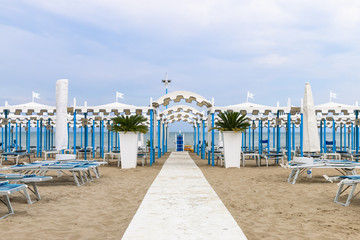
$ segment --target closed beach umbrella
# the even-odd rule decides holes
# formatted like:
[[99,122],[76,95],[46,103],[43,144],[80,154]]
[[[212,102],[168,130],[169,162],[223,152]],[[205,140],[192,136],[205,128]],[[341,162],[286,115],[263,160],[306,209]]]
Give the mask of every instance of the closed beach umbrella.
[[317,121],[315,111],[313,98],[310,84],[306,82],[305,89],[304,97],[303,110],[303,151],[306,152],[319,152],[320,150],[320,142],[317,125]]
[[61,79],[56,82],[56,134],[55,139],[56,147],[57,151],[67,149],[68,134],[67,129],[67,115],[68,93],[68,80],[66,79]]

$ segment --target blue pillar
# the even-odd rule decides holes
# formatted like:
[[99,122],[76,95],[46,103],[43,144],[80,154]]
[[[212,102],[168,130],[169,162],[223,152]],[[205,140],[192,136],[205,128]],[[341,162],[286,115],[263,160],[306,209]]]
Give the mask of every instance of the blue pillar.
[[321,118],[320,123],[320,150],[322,154],[323,152],[323,121]]
[[262,154],[262,121],[260,120],[258,120],[259,125],[258,132],[258,150],[259,154]]
[[326,153],[327,152],[326,143],[326,121],[324,118],[324,129],[323,133],[324,141],[323,140],[324,145],[323,148],[324,146],[324,151],[322,152]]
[[[111,140],[110,141],[110,150],[113,151],[113,144],[114,146],[113,142],[114,144],[113,137],[113,131],[110,131]],[[111,127],[113,127],[113,124],[111,124]]]
[[168,148],[168,126],[166,123],[165,132],[166,130],[165,135],[165,152],[169,151],[167,150]]
[[85,152],[84,153],[84,160],[87,160],[87,155],[88,139],[88,133],[87,118],[87,113],[84,113],[85,122],[84,131],[85,138],[84,145]]
[[276,134],[275,135],[276,131],[276,127],[273,127],[272,131],[273,129],[273,149],[277,148],[276,147],[276,136],[275,138]]
[[212,117],[212,126],[211,124],[212,128],[211,132],[212,136],[212,144],[211,148],[212,154],[212,166],[216,166],[215,165],[214,159],[215,161],[214,154],[214,141],[215,137],[214,134],[215,136],[214,128],[213,130],[215,123],[215,118],[214,113],[211,113]]
[[[68,121],[67,126],[68,138],[67,145],[67,149],[70,149],[70,126]],[[53,143],[50,144],[53,145]]]
[[[276,149],[277,153],[280,153],[280,124],[279,126],[278,122],[276,123],[277,127],[276,125],[277,133],[277,137],[276,142],[277,142],[276,146],[277,150]],[[279,119],[280,114],[278,110],[277,115],[277,119]]]
[[31,127],[30,120],[29,118],[27,125],[28,123],[27,138],[27,150],[29,154],[30,152],[30,148],[31,142],[30,144],[31,137],[30,139],[31,133]]
[[340,124],[340,151],[344,150],[343,149],[343,140],[342,138],[343,134],[342,136],[343,126],[341,122]]
[[291,126],[290,128],[291,124],[291,113],[288,113],[287,123],[287,127],[288,141],[287,157],[288,161],[291,161]]
[[200,140],[200,125],[201,124],[197,123],[197,152],[196,150],[197,154],[198,156],[199,154],[200,145],[199,147]]
[[292,150],[296,151],[295,150],[295,123],[292,123]]
[[83,148],[83,127],[81,124],[80,129],[80,137],[81,135],[80,140],[80,147]]
[[19,143],[18,140],[18,125],[16,122],[15,127],[15,139],[16,143],[15,148],[17,151]]
[[300,149],[301,157],[303,157],[303,113],[301,113],[300,116],[301,116],[300,127]]
[[333,118],[333,153],[337,152],[336,151],[336,130],[335,125],[335,121]]
[[95,149],[96,151],[95,144],[95,121],[93,118],[92,129],[92,141],[93,155],[92,157],[95,158]]
[[[360,125],[356,124],[355,129],[355,146],[356,154],[360,153],[359,152],[359,126]],[[358,118],[358,110],[355,110],[355,117],[357,121]],[[357,160],[358,162],[358,159]]]
[[203,139],[202,142],[201,154],[201,158],[204,159],[205,159],[205,120],[202,120],[203,134],[202,133],[203,137],[202,135]]
[[253,119],[252,137],[252,151],[254,151],[255,147],[255,128],[254,130],[255,126],[255,122]]
[[165,121],[162,125],[162,155],[166,154],[165,153]]
[[76,124],[76,110],[74,110],[73,117],[73,125],[74,123],[73,128],[73,145],[74,149],[73,154],[77,155],[76,154],[76,129],[77,131]]
[[37,120],[37,146],[36,144],[37,148],[37,157],[41,156],[39,154],[39,153],[40,149],[39,151],[40,145],[40,135],[39,137],[40,133],[39,124],[39,120]]
[[352,122],[351,125],[351,150],[354,150],[354,127]]
[[194,132],[194,145],[193,148],[195,154],[196,151],[196,126],[195,125],[193,126]]
[[344,126],[344,144],[343,151],[346,151],[347,148],[346,143],[346,136],[347,128],[345,123]]
[[101,158],[105,157],[104,156],[104,120],[101,120]]
[[7,125],[8,117],[8,110],[4,110],[5,116],[5,140],[3,143],[5,146],[5,152],[9,151],[8,150],[7,148],[8,144],[8,123]]
[[111,136],[110,132],[110,128],[111,124],[110,126],[110,120],[108,120],[107,129],[108,143],[108,152],[112,151],[111,150],[111,141],[110,134]]
[[251,151],[251,128],[252,128],[250,124],[249,126],[249,135],[248,133],[249,137],[249,142],[248,147],[249,145],[249,151]]
[[153,162],[153,156],[154,158],[153,153],[153,130],[154,132],[153,126],[154,128],[153,123],[153,109],[150,109],[150,166],[152,166]]
[[158,122],[158,158],[161,158],[161,147],[160,149],[161,141],[161,132],[160,134],[161,127],[161,123],[159,119]]
[[267,143],[268,154],[270,154],[270,120],[268,120],[267,138],[268,142]]

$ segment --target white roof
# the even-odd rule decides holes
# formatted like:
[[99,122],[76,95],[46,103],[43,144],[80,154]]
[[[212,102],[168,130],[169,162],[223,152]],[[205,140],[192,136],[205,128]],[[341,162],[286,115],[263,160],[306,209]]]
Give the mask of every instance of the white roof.
[[12,113],[17,114],[15,115],[20,115],[20,113],[26,113],[27,115],[31,115],[33,112],[37,114],[41,115],[45,112],[52,114],[55,112],[55,107],[38,103],[34,102],[30,102],[26,103],[17,105],[11,105],[0,107],[0,112],[2,112],[5,110],[9,110],[11,114]]

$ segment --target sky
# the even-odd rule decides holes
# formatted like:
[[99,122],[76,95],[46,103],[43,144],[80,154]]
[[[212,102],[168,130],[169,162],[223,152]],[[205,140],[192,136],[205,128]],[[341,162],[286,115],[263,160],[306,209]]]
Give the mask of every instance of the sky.
[[212,0],[188,0],[176,1],[154,0],[129,1],[113,0],[0,0],[0,106],[6,101],[10,104],[18,104],[31,101],[32,91],[40,93],[39,103],[55,105],[55,83],[57,79],[69,78],[69,102],[75,97],[79,106],[86,100],[89,106],[114,102],[116,90],[124,94],[122,102],[142,106],[148,105],[151,96],[154,100],[164,95],[165,89],[161,81],[167,72],[170,80],[169,91],[184,90],[195,92],[209,99],[214,98],[217,106],[237,104],[246,101],[247,90],[255,95],[251,101],[259,104],[274,105],[279,101],[281,106],[286,105],[289,97],[294,105],[299,105],[304,93],[305,82],[311,83],[315,104],[321,104],[329,101],[329,90],[337,93],[337,102],[352,104],[359,100],[360,80],[360,1],[356,0]]

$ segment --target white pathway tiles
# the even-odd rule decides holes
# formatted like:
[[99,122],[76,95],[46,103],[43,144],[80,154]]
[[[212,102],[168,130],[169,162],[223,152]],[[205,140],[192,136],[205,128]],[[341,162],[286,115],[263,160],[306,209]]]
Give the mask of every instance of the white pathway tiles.
[[197,239],[204,239],[208,240],[217,239],[225,240],[240,239],[246,239],[244,234],[229,212],[205,178],[201,171],[196,165],[187,152],[173,152],[165,163],[159,174],[149,189],[135,215],[127,229],[122,239],[127,240],[140,240],[144,239],[149,240],[155,239],[164,240],[182,239],[186,240]]

